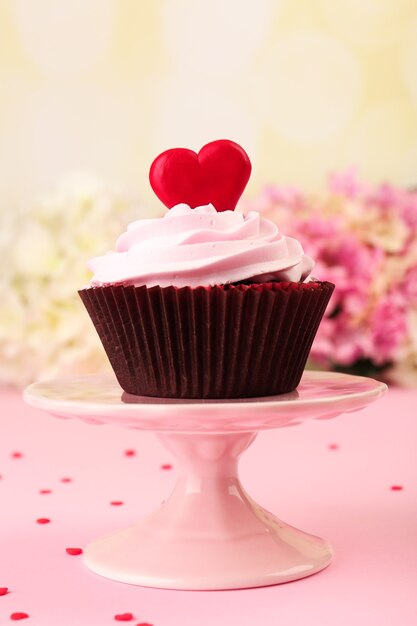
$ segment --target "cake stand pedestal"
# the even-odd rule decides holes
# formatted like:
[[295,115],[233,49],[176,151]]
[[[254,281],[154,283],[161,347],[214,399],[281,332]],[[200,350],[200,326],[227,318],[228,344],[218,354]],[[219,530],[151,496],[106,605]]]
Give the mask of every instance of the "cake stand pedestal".
[[161,441],[178,459],[179,475],[174,491],[161,508],[134,526],[95,540],[84,549],[84,564],[96,573],[113,580],[150,587],[193,590],[233,589],[270,585],[306,577],[326,567],[332,559],[332,549],[327,541],[286,524],[252,500],[239,482],[237,466],[239,457],[254,440],[258,431],[299,424],[306,419],[329,419],[346,412],[362,409],[385,392],[387,386],[372,379],[335,373],[306,371],[297,390],[289,394],[270,397],[235,400],[177,400],[130,396],[122,391],[112,375],[68,379],[34,384],[27,388],[24,395],[25,401],[58,417],[76,417],[93,424],[107,423],[131,428],[155,431]]

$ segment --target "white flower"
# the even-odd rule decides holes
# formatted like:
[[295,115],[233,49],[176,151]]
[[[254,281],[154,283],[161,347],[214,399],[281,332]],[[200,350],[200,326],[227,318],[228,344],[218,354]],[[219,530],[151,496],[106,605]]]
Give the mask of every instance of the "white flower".
[[86,264],[89,259],[113,247],[116,239],[130,221],[144,217],[144,212],[135,200],[118,188],[86,175],[71,175],[55,189],[37,201],[24,212],[14,213],[8,212],[4,217],[0,231],[0,262],[2,266],[0,281],[0,381],[20,387],[30,382],[65,374],[93,372],[108,369],[107,358],[91,321],[76,291],[87,285],[91,276]]

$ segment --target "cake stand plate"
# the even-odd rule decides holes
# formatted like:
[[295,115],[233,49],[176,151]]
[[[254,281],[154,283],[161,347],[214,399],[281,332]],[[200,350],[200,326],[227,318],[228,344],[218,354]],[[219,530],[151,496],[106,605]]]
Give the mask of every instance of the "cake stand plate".
[[385,393],[386,385],[372,379],[335,373],[306,371],[297,390],[289,394],[269,397],[232,400],[178,400],[131,396],[123,392],[112,375],[73,378],[33,384],[26,389],[23,397],[29,404],[61,418],[77,417],[91,424],[105,423],[156,432],[160,440],[178,459],[180,471],[174,491],[161,508],[136,525],[95,540],[84,549],[84,562],[93,572],[114,580],[149,587],[191,590],[235,589],[269,585],[303,578],[324,569],[331,561],[332,549],[328,542],[284,523],[251,499],[240,483],[237,470],[239,456],[254,440],[258,431],[296,425],[307,419],[330,419],[343,413],[362,409]]

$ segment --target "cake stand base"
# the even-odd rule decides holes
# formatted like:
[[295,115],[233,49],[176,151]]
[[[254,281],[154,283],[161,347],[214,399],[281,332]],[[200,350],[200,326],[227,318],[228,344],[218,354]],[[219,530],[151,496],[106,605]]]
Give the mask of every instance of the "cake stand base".
[[205,590],[247,588],[286,582],[308,576],[326,567],[332,559],[332,549],[326,541],[285,524],[257,504],[246,494],[237,477],[237,458],[256,437],[253,433],[213,435],[160,435],[160,439],[178,458],[184,471],[170,497],[158,511],[137,525],[93,541],[84,551],[84,563],[96,573],[114,580],[143,586],[174,589]]
[[[122,392],[113,376],[84,377],[38,383],[27,388],[24,397],[28,403],[61,418],[77,417],[90,424],[106,424],[156,432],[161,442],[177,457],[178,479],[172,494],[160,509],[135,526],[95,540],[84,549],[85,565],[96,573],[113,580],[149,587],[191,590],[235,589],[271,585],[303,578],[324,569],[331,561],[332,549],[326,541],[285,524],[253,501],[244,490],[238,478],[238,461],[241,454],[254,440],[258,431],[297,425],[307,419],[328,420],[343,413],[360,410],[385,393],[387,386],[375,380],[335,373],[307,371],[296,391],[280,396],[234,400],[175,400],[130,396]],[[267,485],[275,482],[275,477],[266,476]]]

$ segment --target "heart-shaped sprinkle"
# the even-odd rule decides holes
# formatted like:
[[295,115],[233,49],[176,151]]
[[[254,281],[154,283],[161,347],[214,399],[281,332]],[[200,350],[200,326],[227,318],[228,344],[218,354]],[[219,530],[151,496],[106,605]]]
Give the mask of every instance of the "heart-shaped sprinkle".
[[0,596],[6,595],[8,592],[8,588],[6,587],[0,587]]
[[130,621],[133,619],[133,615],[134,614],[126,612],[128,613],[118,614],[117,613],[114,617],[115,620],[118,621]]
[[136,454],[136,450],[132,449],[129,449],[125,450],[125,456],[130,457],[135,456]]
[[171,470],[173,466],[171,464],[167,463],[166,464],[162,464],[161,467],[162,470]]
[[38,491],[40,492],[38,493],[43,494],[50,494],[52,491],[49,489],[42,489]]
[[63,477],[65,478],[61,478],[61,482],[64,483],[68,483],[72,482],[72,478],[68,477]]
[[67,554],[72,555],[79,555],[83,553],[83,550],[80,548],[66,548],[66,550]]
[[248,155],[237,143],[227,140],[217,140],[207,144],[200,150],[198,154],[189,149],[177,148],[168,150],[159,155],[152,163],[149,176],[151,186],[158,198],[169,208],[181,203],[187,204],[193,208],[211,203],[218,212],[234,209],[248,182],[251,171],[251,165]]
[[30,616],[26,613],[22,612],[15,612],[10,615],[10,619],[15,621],[28,618]]
[[35,521],[39,524],[46,524],[50,523],[51,520],[48,518],[39,518]]
[[403,486],[399,485],[392,485],[391,488],[392,491],[399,491],[403,490]]
[[24,457],[22,456],[24,455],[20,452],[16,451],[11,454],[12,458],[17,459]]
[[122,501],[115,500],[110,502],[110,504],[113,506],[120,506],[124,504],[124,502]]

